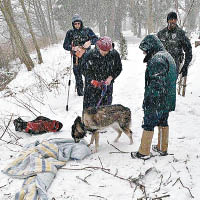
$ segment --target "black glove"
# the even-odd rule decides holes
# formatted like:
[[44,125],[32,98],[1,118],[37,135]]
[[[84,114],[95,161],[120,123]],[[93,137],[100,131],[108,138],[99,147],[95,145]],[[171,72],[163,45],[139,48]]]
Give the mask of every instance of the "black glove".
[[188,67],[187,67],[183,65],[183,66],[180,72],[178,73],[183,75],[181,76],[183,77],[187,76],[188,71]]

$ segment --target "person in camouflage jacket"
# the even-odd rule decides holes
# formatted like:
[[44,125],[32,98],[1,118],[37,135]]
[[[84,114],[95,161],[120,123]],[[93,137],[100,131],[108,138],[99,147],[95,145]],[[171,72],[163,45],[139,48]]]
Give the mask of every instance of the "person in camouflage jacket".
[[144,113],[143,125],[142,126],[144,130],[143,133],[139,150],[138,152],[132,152],[132,157],[142,158],[146,157],[150,155],[150,149],[155,126],[159,126],[158,144],[153,146],[153,150],[154,150],[160,153],[160,155],[167,155],[168,143],[168,139],[169,129],[168,122],[169,112],[174,111],[176,103],[176,66],[175,62],[173,58],[165,49],[163,45],[156,35],[147,35],[140,44],[139,48],[144,52],[145,56],[144,60],[147,64],[145,75],[145,88],[143,105]]
[[[171,54],[174,59],[176,63],[177,76],[178,78],[178,74],[182,74],[183,77],[187,75],[188,71],[188,67],[192,59],[192,47],[189,39],[186,35],[184,31],[177,25],[177,14],[174,12],[170,12],[167,17],[167,21],[168,25],[167,27],[157,33],[158,38],[160,39],[167,51]],[[180,70],[180,65],[183,61],[184,59],[184,63],[182,68]],[[183,52],[183,50],[185,52],[185,56]]]
[[112,103],[113,84],[115,79],[118,77],[122,70],[122,65],[120,56],[118,52],[113,47],[111,38],[104,36],[99,39],[96,43],[96,47],[87,52],[84,56],[82,66],[83,66],[82,71],[83,76],[84,74],[85,80],[85,85],[83,105],[83,109],[90,107],[96,107],[100,99],[105,86],[107,87],[107,91],[105,93],[104,97],[103,97],[100,105],[111,105]]
[[75,77],[78,96],[83,96],[83,81],[81,71],[81,67],[82,57],[78,57],[76,53],[77,52],[82,48],[87,51],[91,48],[91,45],[94,45],[98,39],[98,38],[92,30],[92,29],[83,26],[83,23],[81,17],[77,14],[75,14],[72,19],[72,23],[73,29],[68,30],[63,44],[63,48],[68,51],[72,51],[71,52],[73,55],[73,70]]

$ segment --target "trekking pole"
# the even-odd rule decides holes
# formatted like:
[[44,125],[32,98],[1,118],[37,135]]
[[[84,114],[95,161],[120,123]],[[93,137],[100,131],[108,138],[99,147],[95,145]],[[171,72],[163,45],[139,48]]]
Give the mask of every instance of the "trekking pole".
[[71,52],[71,60],[70,71],[68,85],[68,91],[67,100],[66,111],[68,111],[69,95],[71,82],[71,72],[73,65],[73,55]]

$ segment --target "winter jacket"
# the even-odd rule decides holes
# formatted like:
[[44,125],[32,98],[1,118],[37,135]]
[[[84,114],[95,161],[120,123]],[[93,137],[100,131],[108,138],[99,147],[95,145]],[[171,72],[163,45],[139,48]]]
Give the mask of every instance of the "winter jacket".
[[[83,58],[82,67],[82,73],[85,77],[85,86],[83,107],[86,108],[92,106],[92,107],[96,106],[101,96],[101,92],[102,92],[101,88],[96,88],[91,84],[91,80],[104,81],[110,76],[114,77],[113,78],[113,79],[106,93],[105,97],[102,102],[102,105],[107,105],[106,100],[112,99],[112,89],[114,80],[118,77],[122,70],[122,65],[119,53],[114,49],[109,52],[106,56],[102,56],[97,48],[93,49],[92,49],[85,54]],[[109,104],[111,104],[112,100],[111,101]]]
[[176,27],[176,28],[172,30],[169,30],[167,27],[160,31],[159,31],[157,35],[163,44],[166,50],[171,54],[175,61],[177,66],[177,71],[178,73],[180,63],[182,63],[184,56],[183,50],[185,52],[185,56],[184,67],[188,67],[192,59],[192,47],[189,38],[188,38],[183,30],[177,26]]
[[84,27],[80,29],[71,29],[68,31],[67,31],[63,46],[64,49],[70,51],[72,50],[72,42],[74,46],[80,46],[84,45],[84,43],[90,40],[92,45],[94,45],[98,39],[94,32],[89,28],[86,28]]
[[165,49],[158,37],[154,35],[149,35],[144,38],[139,47],[143,51],[147,52],[147,56],[144,60],[147,62],[147,66],[145,74],[145,91],[144,95],[143,108],[146,113],[165,112],[175,111],[176,97],[176,65],[174,60],[172,57]]

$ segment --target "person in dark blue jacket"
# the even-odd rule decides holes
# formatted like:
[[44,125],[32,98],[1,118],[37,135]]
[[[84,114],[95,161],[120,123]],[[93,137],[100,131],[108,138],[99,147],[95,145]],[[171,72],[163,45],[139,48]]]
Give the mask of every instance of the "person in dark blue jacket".
[[73,55],[73,71],[75,76],[77,92],[78,96],[83,96],[83,81],[81,71],[81,66],[82,58],[83,54],[91,48],[91,45],[94,45],[98,39],[98,38],[92,30],[92,29],[83,26],[83,22],[81,18],[78,14],[75,14],[72,19],[72,23],[73,29],[68,30],[63,44],[63,48],[68,51],[70,51]]

